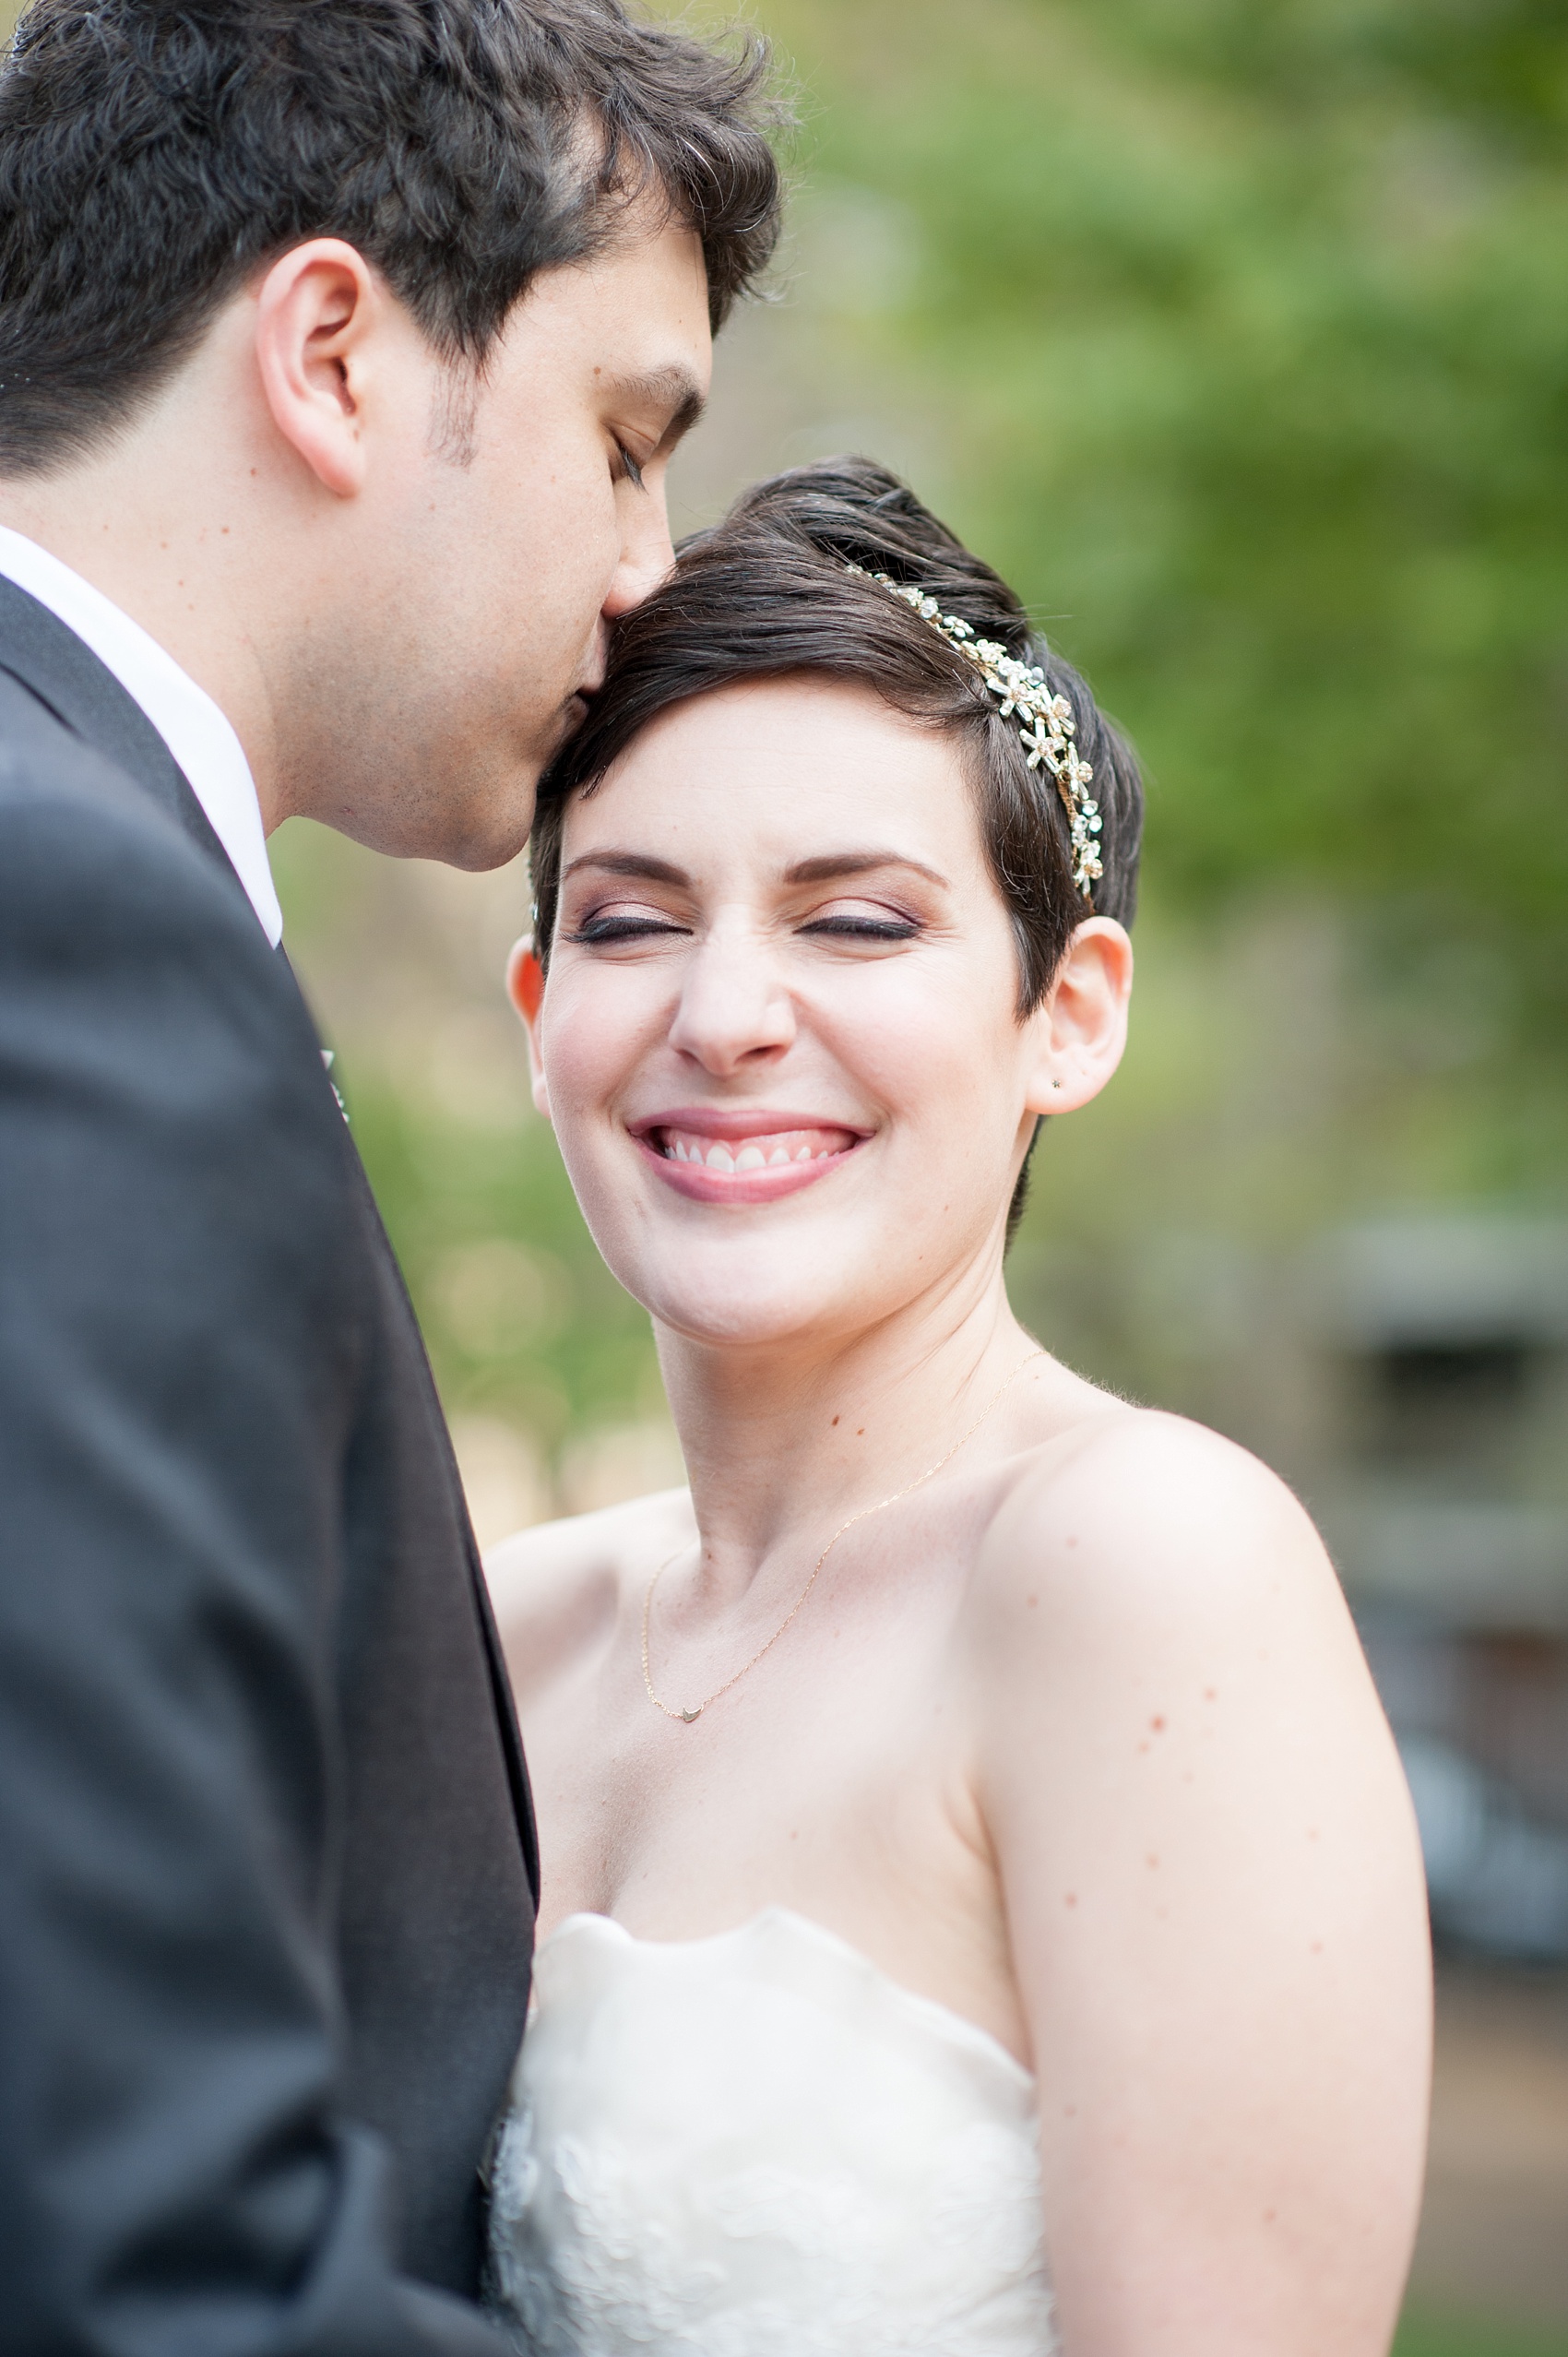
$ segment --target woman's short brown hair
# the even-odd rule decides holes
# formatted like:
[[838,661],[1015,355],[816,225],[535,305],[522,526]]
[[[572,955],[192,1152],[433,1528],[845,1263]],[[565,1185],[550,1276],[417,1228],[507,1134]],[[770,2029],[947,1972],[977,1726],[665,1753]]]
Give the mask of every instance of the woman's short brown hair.
[[[954,736],[962,747],[991,871],[1011,914],[1018,953],[1020,1020],[1044,997],[1075,926],[1091,911],[1072,881],[1068,822],[1052,780],[1028,768],[1016,717],[1004,719],[967,659],[912,609],[848,566],[921,587],[948,613],[1043,672],[1051,689],[1068,698],[1102,817],[1102,876],[1093,888],[1093,912],[1133,921],[1144,807],[1141,780],[1131,748],[1097,707],[1083,679],[1047,647],[1009,587],[941,524],[897,478],[868,459],[844,457],[790,470],[747,491],[719,524],[685,541],[670,580],[614,626],[608,675],[585,723],[545,774],[530,846],[539,957],[547,966],[557,912],[564,809],[574,795],[588,793],[660,711],[742,679],[810,673],[867,684],[903,715]],[[1024,1207],[1027,1164],[1010,1210],[1009,1237]]]

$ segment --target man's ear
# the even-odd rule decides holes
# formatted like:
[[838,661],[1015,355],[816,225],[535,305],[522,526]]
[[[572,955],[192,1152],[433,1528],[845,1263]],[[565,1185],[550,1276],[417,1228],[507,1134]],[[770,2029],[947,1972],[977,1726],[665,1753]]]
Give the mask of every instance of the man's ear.
[[336,238],[315,238],[288,251],[267,271],[259,287],[255,347],[263,391],[277,428],[327,489],[339,497],[350,498],[363,486],[365,462],[361,428],[361,387],[366,345],[378,327],[386,326],[391,297],[355,247]]
[[551,1113],[540,1044],[539,1028],[544,991],[544,977],[529,934],[517,940],[509,956],[506,971],[506,992],[527,1031],[533,1101],[538,1111],[548,1120]]
[[1125,1048],[1134,954],[1126,930],[1113,919],[1091,917],[1076,928],[1045,999],[1028,1019],[1032,1051],[1026,1110],[1031,1113],[1047,1114],[1074,1111],[1097,1097],[1117,1069]]

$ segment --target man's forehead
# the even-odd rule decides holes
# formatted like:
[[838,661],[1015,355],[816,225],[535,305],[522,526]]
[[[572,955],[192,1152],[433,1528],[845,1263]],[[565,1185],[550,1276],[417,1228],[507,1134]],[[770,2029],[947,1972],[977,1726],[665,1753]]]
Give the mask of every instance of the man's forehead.
[[627,208],[612,236],[593,256],[542,276],[558,276],[564,285],[576,281],[576,299],[588,309],[609,305],[607,325],[621,329],[629,344],[654,329],[686,351],[710,345],[707,262],[699,235],[683,219],[662,209],[655,214],[640,204]]

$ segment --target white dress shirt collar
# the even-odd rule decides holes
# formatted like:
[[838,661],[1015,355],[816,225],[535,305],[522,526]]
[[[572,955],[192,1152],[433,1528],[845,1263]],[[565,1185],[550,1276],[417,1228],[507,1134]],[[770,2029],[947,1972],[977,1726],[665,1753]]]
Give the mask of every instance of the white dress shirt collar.
[[269,866],[258,800],[245,754],[227,716],[153,637],[94,586],[32,540],[0,525],[0,574],[46,607],[85,643],[126,690],[161,737],[208,819],[272,945],[281,940],[282,916]]

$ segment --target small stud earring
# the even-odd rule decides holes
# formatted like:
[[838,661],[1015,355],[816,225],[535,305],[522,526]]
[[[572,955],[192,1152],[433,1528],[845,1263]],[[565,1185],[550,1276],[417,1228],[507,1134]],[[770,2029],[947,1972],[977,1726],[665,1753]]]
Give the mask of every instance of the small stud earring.
[[1060,1090],[1063,1085],[1061,1079],[1057,1078],[1052,1078],[1050,1085],[1053,1089]]

